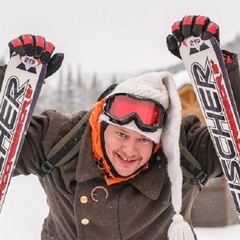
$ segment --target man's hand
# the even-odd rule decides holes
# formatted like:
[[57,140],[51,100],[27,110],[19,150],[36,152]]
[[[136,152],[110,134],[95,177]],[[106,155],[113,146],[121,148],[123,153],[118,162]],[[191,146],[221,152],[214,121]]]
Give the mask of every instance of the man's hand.
[[55,48],[53,44],[51,42],[47,42],[44,37],[38,35],[24,34],[13,40],[9,42],[10,56],[14,52],[22,56],[26,55],[28,56],[32,56],[37,59],[39,58],[42,62],[43,64],[47,64],[47,69],[46,78],[50,76],[56,72],[61,66],[64,56],[64,54],[60,53],[56,53],[51,57],[52,54]]
[[167,36],[166,40],[168,49],[171,53],[181,59],[181,57],[179,51],[179,47],[181,42],[186,38],[188,38],[192,36],[198,37],[200,36],[203,40],[207,40],[213,36],[217,39],[218,42],[220,42],[219,35],[219,27],[216,23],[212,22],[209,18],[205,16],[187,15],[180,21],[175,22],[172,26],[172,34]]

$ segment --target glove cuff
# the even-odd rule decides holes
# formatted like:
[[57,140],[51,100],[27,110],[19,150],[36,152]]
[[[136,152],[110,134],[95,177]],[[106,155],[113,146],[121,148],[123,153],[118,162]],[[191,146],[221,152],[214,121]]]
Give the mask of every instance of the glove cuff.
[[229,52],[225,50],[222,50],[222,54],[225,62],[226,64],[231,63],[233,62],[236,57],[236,54]]

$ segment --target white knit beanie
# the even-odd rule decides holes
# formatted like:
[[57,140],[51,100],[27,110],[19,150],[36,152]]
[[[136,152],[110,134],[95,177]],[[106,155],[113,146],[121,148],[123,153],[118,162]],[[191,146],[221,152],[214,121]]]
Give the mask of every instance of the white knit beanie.
[[[152,73],[148,73],[132,79],[127,80],[119,84],[113,91],[109,96],[119,93],[126,93],[152,99],[158,102],[167,110],[169,106],[169,96],[166,87],[161,79],[165,77],[160,73],[154,72]],[[162,128],[154,132],[141,131],[133,121],[129,123],[124,125],[124,127],[135,131],[147,137],[156,143],[159,143],[162,132]],[[106,115],[102,113],[99,119],[107,122],[113,124]]]
[[[141,131],[133,121],[122,126],[138,132],[144,135],[156,143],[162,142],[163,149],[168,161],[168,174],[170,179],[171,185],[172,204],[175,212],[172,223],[169,228],[168,234],[169,240],[194,240],[194,236],[189,224],[185,221],[180,213],[182,206],[182,173],[180,165],[180,159],[179,140],[181,120],[181,103],[172,75],[167,72],[150,72],[125,81],[116,86],[116,88],[108,96],[118,93],[127,93],[143,97],[152,99],[160,103],[167,111],[167,120],[164,127],[154,132],[147,132]],[[105,114],[101,113],[99,120],[113,124]]]

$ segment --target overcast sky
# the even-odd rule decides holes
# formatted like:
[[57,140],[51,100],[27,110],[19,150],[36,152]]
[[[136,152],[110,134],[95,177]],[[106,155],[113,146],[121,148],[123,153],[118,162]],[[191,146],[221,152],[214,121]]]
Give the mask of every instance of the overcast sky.
[[0,45],[0,56],[7,55],[8,51],[7,45],[9,41],[23,33],[41,34],[56,45],[56,51],[65,52],[65,67],[70,63],[74,66],[81,65],[82,72],[92,72],[96,71],[102,73],[142,71],[148,69],[154,69],[175,64],[178,60],[167,51],[165,40],[167,35],[171,30],[171,26],[173,22],[180,19],[187,14],[199,14],[206,15],[219,24],[221,28],[221,42],[224,43],[230,40],[240,32],[240,0],[185,0],[181,1],[177,0],[89,0],[44,0],[38,1],[14,0],[5,1],[1,8],[0,20],[1,24]]

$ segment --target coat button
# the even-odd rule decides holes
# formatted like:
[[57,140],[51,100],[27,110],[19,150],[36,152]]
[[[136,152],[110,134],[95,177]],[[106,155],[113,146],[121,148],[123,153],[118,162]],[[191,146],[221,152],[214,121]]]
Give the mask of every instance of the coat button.
[[88,202],[88,197],[86,196],[81,196],[80,198],[80,202],[84,204]]
[[85,225],[89,224],[89,220],[85,218],[81,220],[81,222],[84,226]]

